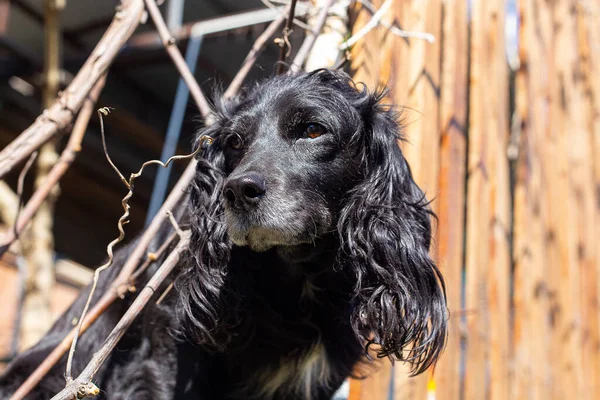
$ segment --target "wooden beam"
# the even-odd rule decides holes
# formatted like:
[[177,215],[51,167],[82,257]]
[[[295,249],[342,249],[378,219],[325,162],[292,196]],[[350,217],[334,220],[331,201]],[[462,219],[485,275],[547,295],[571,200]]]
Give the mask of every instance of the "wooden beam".
[[[56,279],[58,284],[66,284],[78,289],[82,289],[91,283],[94,274],[93,270],[74,261],[63,258],[59,258],[56,263]],[[17,269],[17,254],[13,253],[9,251],[0,258],[0,268],[6,268]],[[0,230],[0,234],[5,234],[5,231]]]
[[552,100],[550,112],[551,125],[549,135],[546,139],[546,161],[552,177],[545,184],[551,191],[548,197],[550,209],[549,229],[553,234],[550,265],[553,275],[553,282],[557,295],[554,305],[557,310],[553,333],[553,349],[558,357],[554,378],[556,383],[555,391],[569,398],[589,398],[590,384],[596,377],[592,377],[588,357],[594,349],[590,345],[590,322],[584,318],[590,318],[588,293],[593,284],[588,279],[598,280],[591,265],[594,261],[591,257],[598,242],[596,237],[591,243],[590,238],[594,236],[594,211],[591,148],[592,138],[587,126],[591,109],[586,106],[585,69],[578,36],[578,6],[567,0],[552,2],[552,17],[553,41],[551,45],[553,52],[550,61],[553,65],[549,78],[554,83],[551,95]]

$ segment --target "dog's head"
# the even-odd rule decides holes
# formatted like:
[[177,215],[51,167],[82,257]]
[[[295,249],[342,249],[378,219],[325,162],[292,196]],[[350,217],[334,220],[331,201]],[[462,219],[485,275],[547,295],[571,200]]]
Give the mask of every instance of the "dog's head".
[[318,73],[272,79],[257,87],[245,96],[229,117],[221,118],[219,135],[227,176],[223,190],[226,220],[229,236],[235,245],[249,247],[255,251],[263,251],[275,247],[313,247],[324,234],[335,230],[344,197],[359,179],[361,169],[359,136],[363,128],[363,119],[354,102],[358,94],[341,74],[322,71]]
[[381,95],[357,88],[345,73],[327,70],[273,78],[256,86],[237,98],[218,103],[215,123],[203,132],[215,139],[199,161],[197,176],[192,194],[192,225],[196,276],[187,280],[191,293],[183,307],[196,319],[195,328],[200,328],[198,340],[205,342],[214,341],[214,325],[218,323],[218,292],[225,276],[231,243],[260,252],[275,248],[284,256],[311,254],[311,249],[317,249],[323,238],[334,236],[339,247],[338,266],[340,273],[354,283],[352,325],[359,339],[375,346],[378,356],[386,356],[412,362],[417,373],[426,368],[436,359],[444,345],[446,334],[446,310],[442,277],[428,254],[431,237],[430,213],[423,194],[413,181],[409,168],[398,145],[400,130],[393,113],[380,104]]

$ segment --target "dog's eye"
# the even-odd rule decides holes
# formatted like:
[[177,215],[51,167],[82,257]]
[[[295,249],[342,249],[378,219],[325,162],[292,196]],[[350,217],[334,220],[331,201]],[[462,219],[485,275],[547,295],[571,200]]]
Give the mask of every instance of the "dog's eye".
[[323,135],[327,132],[325,127],[317,123],[310,123],[306,125],[306,127],[303,136],[308,138],[315,139]]
[[227,145],[232,148],[238,150],[236,149],[241,149],[243,146],[243,141],[239,135],[235,134],[236,135],[231,135],[227,140]]

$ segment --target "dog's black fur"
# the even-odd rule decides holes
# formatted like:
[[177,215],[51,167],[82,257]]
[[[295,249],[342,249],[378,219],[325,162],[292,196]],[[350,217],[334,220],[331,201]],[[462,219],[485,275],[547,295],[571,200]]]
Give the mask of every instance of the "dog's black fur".
[[[400,129],[393,112],[379,103],[382,95],[357,88],[344,73],[324,70],[269,79],[236,98],[216,104],[216,122],[201,133],[215,138],[201,155],[184,217],[193,233],[188,259],[180,264],[175,288],[160,306],[151,306],[140,316],[96,378],[103,399],[297,399],[324,400],[330,397],[359,362],[371,362],[367,354],[410,362],[416,374],[434,363],[445,343],[447,314],[442,276],[428,254],[431,238],[431,212],[399,148]],[[0,381],[0,398],[12,392],[71,328],[71,320],[80,313],[85,294],[81,296],[38,345],[17,358]],[[81,338],[73,369],[79,373],[132,300],[126,299],[114,306]],[[29,396],[35,399],[49,398],[63,387],[64,359]],[[118,262],[103,278],[98,294],[110,283],[122,262]]]

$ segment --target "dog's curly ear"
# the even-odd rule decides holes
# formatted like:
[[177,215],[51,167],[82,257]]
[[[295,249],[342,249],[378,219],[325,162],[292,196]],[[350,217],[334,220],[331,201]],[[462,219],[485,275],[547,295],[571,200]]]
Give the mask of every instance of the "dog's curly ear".
[[364,180],[351,192],[342,212],[338,227],[341,237],[340,258],[344,269],[352,274],[355,281],[355,306],[352,317],[353,327],[359,339],[367,343],[366,350],[374,350],[378,357],[387,357],[411,363],[413,375],[423,372],[438,358],[446,343],[448,314],[446,306],[444,281],[429,253],[431,238],[431,219],[434,215],[429,209],[424,195],[413,180],[410,169],[398,145],[400,128],[393,113],[378,104],[381,96],[370,94],[365,91],[353,101],[363,116],[364,125],[358,141],[366,171]]
[[227,234],[221,193],[226,176],[225,158],[222,149],[221,129],[230,117],[241,100],[235,98],[230,100],[217,100],[211,124],[199,132],[195,145],[201,145],[200,139],[204,134],[214,139],[210,145],[204,144],[205,148],[199,155],[195,176],[190,187],[190,224],[191,236],[189,262],[177,279],[176,286],[182,295],[178,296],[179,301],[178,316],[185,334],[197,343],[222,351],[228,340],[228,333],[221,325],[222,315],[224,308],[222,290],[224,285],[227,266],[230,256],[231,242]]

